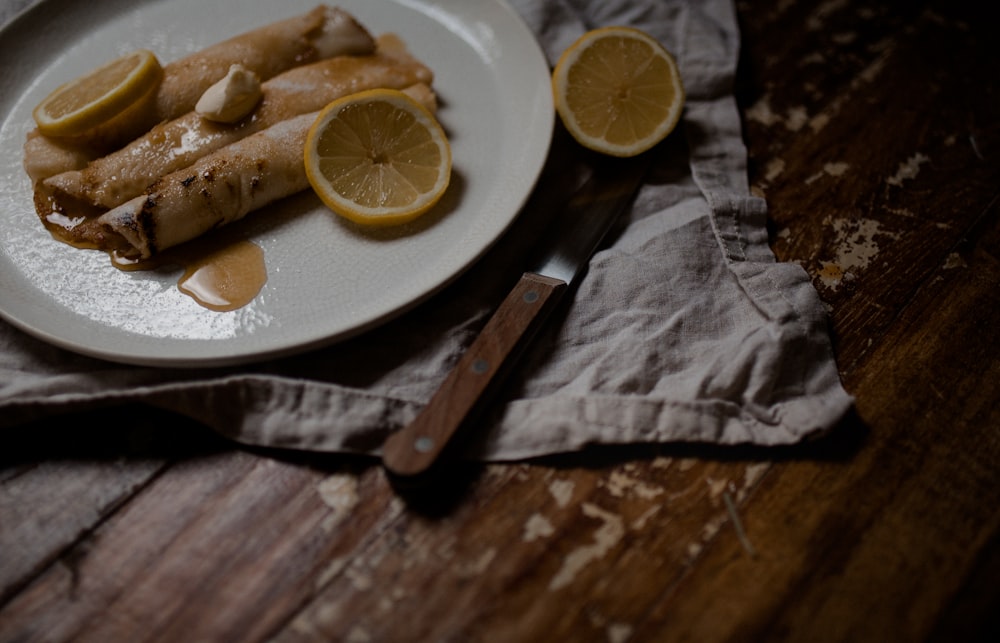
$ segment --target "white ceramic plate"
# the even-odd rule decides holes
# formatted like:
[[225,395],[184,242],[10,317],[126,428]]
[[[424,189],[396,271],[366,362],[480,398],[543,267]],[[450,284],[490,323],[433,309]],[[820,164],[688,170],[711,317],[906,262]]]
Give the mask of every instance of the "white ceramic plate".
[[54,87],[114,57],[140,47],[151,48],[165,62],[238,33],[313,8],[313,0],[288,0],[278,3],[231,0],[158,0],[85,3],[74,0],[47,0],[0,31],[0,116],[0,317],[47,342],[81,353],[125,363],[165,366],[219,366],[286,355],[348,338],[396,316],[443,287],[481,257],[514,220],[538,177],[548,151],[554,119],[547,63],[530,30],[502,0],[335,0],[375,33],[394,32],[402,37],[416,56],[435,70],[435,88],[442,102],[439,116],[451,139],[454,167],[452,185],[438,208],[403,229],[370,233],[341,221],[308,192],[251,215],[240,233],[264,249],[269,280],[256,300],[239,310],[226,313],[210,312],[177,290],[178,271],[123,273],[112,267],[104,253],[74,249],[51,239],[33,212],[30,183],[22,169],[22,144],[32,124],[31,109]]

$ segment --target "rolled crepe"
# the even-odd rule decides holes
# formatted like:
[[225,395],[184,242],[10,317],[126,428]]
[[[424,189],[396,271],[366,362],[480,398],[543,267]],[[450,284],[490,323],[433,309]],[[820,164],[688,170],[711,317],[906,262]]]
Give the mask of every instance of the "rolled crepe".
[[321,5],[306,14],[266,26],[209,47],[165,66],[163,81],[158,89],[154,122],[171,119],[191,111],[205,90],[226,75],[231,65],[238,63],[257,74],[263,82],[289,69],[335,56],[369,54],[375,50],[375,40],[350,14],[340,9]]
[[195,238],[210,230],[240,219],[250,212],[283,197],[296,193],[308,187],[302,152],[308,131],[318,114],[310,113],[287,120],[236,142],[217,152],[204,157],[190,167],[164,177],[151,186],[147,194],[133,199],[101,216],[97,222],[126,243],[114,248],[120,255],[131,258],[147,258],[160,251]]
[[163,78],[159,86],[138,105],[106,124],[80,136],[61,138],[46,137],[33,129],[24,145],[26,171],[34,182],[64,171],[81,168],[90,160],[120,147],[160,122],[173,119],[193,110],[202,93],[226,74],[232,64],[238,63],[253,71],[264,81],[289,69],[336,56],[371,54],[374,50],[374,40],[367,30],[345,11],[321,4],[307,13],[247,32],[165,65]]
[[341,56],[289,70],[262,84],[263,98],[247,117],[232,125],[212,122],[192,111],[172,121],[157,126],[119,151],[93,161],[86,168],[62,173],[44,180],[45,187],[64,211],[71,211],[76,203],[84,203],[106,209],[113,208],[138,195],[161,176],[190,165],[205,155],[297,115],[317,111],[333,100],[358,91],[374,88],[402,89],[418,83],[431,84],[432,71],[402,50],[391,47],[368,56]]
[[[163,250],[194,239],[210,231],[243,218],[249,213],[275,201],[306,189],[309,185],[304,165],[303,152],[308,132],[319,114],[314,112],[283,121],[206,156],[191,166],[165,176],[150,187],[147,192],[101,215],[96,221],[105,234],[102,246],[128,259],[146,259]],[[403,90],[433,112],[437,99],[429,86],[418,84]]]

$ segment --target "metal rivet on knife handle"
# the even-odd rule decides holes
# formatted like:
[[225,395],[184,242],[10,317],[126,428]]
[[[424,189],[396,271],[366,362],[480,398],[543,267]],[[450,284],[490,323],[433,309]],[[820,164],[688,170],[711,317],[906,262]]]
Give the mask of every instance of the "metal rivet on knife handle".
[[387,469],[397,475],[411,476],[421,473],[430,467],[459,426],[470,416],[485,390],[496,377],[500,366],[515,349],[521,339],[529,335],[566,286],[564,281],[526,272],[511,291],[424,409],[413,422],[389,437],[383,447],[383,461]]

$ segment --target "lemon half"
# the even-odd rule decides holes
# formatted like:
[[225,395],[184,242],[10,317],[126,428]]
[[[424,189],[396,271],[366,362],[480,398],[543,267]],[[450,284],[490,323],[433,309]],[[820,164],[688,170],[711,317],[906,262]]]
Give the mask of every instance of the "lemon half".
[[562,54],[553,71],[552,82],[555,105],[562,121],[574,139],[589,149],[619,157],[635,156],[662,141],[675,127],[682,112],[685,96],[681,78],[674,58],[659,42],[644,32],[630,27],[612,26],[592,30],[583,35]]

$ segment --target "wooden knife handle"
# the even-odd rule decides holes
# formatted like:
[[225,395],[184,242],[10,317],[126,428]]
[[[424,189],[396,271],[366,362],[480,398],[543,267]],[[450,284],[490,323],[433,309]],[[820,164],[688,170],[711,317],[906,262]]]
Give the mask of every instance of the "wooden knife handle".
[[391,472],[401,476],[411,476],[424,472],[433,464],[457,429],[470,415],[489,387],[497,382],[506,371],[502,368],[522,341],[529,339],[567,285],[564,281],[526,272],[508,295],[421,413],[411,423],[388,438],[382,448],[383,465]]

